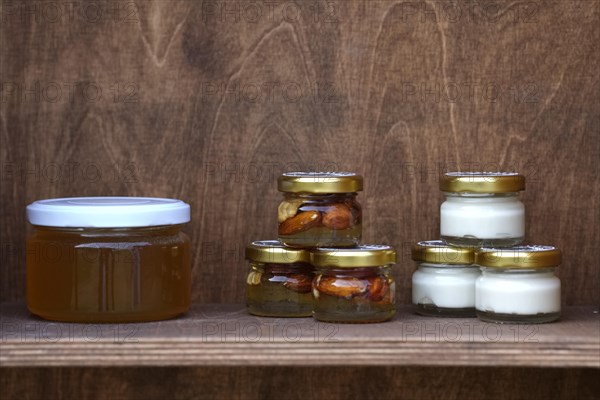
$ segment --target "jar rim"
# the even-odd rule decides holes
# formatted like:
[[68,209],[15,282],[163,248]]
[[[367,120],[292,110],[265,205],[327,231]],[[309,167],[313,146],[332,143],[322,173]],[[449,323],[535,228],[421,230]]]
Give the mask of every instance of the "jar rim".
[[449,245],[441,240],[431,240],[427,241],[421,241],[417,243],[412,247],[411,254],[414,261],[436,264],[461,265],[459,266],[473,264],[475,259],[475,252],[473,248],[457,247]]
[[278,177],[278,191],[288,193],[315,193],[319,194],[336,193],[351,193],[363,190],[363,177],[353,172],[287,172]]
[[470,269],[474,269],[479,270],[480,266],[473,264],[442,264],[427,262],[420,262],[419,267],[444,270],[453,270]]
[[553,246],[541,245],[524,245],[505,248],[482,248],[477,251],[475,257],[475,263],[480,266],[485,267],[522,269],[537,269],[560,266],[561,260],[561,251],[557,248]]
[[245,251],[246,259],[257,262],[268,263],[279,263],[283,264],[304,263],[310,263],[310,256],[308,251],[301,249],[297,249],[284,246],[279,240],[261,240],[259,241],[254,241],[247,245]]
[[517,192],[525,190],[525,177],[517,172],[448,172],[439,177],[439,189],[444,192],[488,193],[504,193]]
[[513,273],[511,272],[520,273],[553,273],[557,266],[552,266],[536,268],[518,268],[512,267],[500,268],[480,266],[480,270],[483,272],[502,273]]
[[28,221],[36,226],[72,228],[127,228],[177,225],[190,222],[190,205],[178,199],[142,197],[72,197],[38,200],[28,205],[26,209]]
[[370,245],[362,244],[349,248],[319,248],[315,249],[310,252],[310,261],[316,267],[347,268],[368,267],[380,267],[391,264],[395,264],[397,260],[397,255],[396,251],[393,247],[386,245]]

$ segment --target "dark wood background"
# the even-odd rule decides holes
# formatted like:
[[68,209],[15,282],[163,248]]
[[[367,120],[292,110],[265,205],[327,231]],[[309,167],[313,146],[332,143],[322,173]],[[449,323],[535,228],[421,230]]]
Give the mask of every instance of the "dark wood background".
[[364,174],[365,242],[390,243],[402,252],[396,271],[400,303],[410,302],[410,276],[415,268],[407,251],[413,241],[437,238],[441,197],[437,187],[438,174],[446,170],[516,170],[526,174],[527,237],[530,242],[557,245],[564,251],[564,264],[560,271],[566,304],[600,303],[599,181],[600,139],[600,30],[598,1],[516,2],[449,2],[335,1],[279,2],[276,8],[266,2],[155,1],[81,2],[74,6],[59,2],[3,2],[1,41],[2,108],[1,113],[1,301],[24,297],[24,241],[29,229],[24,206],[37,199],[68,196],[158,196],[184,199],[193,205],[193,220],[185,230],[192,236],[194,272],[193,299],[198,302],[243,302],[246,242],[276,236],[277,175],[287,170],[349,170]]
[[[37,199],[68,196],[156,196],[181,198],[193,205],[192,222],[186,228],[194,243],[194,301],[199,302],[242,302],[244,297],[244,245],[251,240],[273,238],[276,233],[276,175],[288,170],[350,170],[364,174],[365,241],[392,244],[402,252],[396,271],[399,303],[409,303],[411,275],[415,268],[408,251],[413,241],[437,238],[441,197],[436,185],[439,173],[448,170],[518,170],[526,175],[527,238],[530,242],[557,245],[565,252],[560,274],[566,305],[600,303],[600,203],[600,6],[598,1],[362,1],[280,1],[274,8],[264,1],[142,1],[16,2],[1,0],[0,54],[1,106],[0,301],[24,299],[24,239],[31,230],[25,219],[25,205]],[[242,369],[228,370],[157,369],[93,370],[61,369],[3,370],[2,380],[6,393],[18,398],[95,397],[98,387],[111,397],[175,396],[190,397],[210,393],[209,397],[295,393],[299,383],[315,396],[397,397],[427,398],[440,389],[450,398],[515,397],[524,396],[589,398],[597,391],[591,370],[397,368],[383,369]]]

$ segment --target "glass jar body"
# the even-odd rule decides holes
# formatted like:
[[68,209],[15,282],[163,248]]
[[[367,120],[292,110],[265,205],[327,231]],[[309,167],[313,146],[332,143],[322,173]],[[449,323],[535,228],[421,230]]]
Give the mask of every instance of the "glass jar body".
[[279,228],[278,233],[278,239],[287,246],[297,248],[332,247],[349,247],[357,245],[360,241],[362,234],[362,209],[356,198],[356,193],[325,194],[285,193],[283,201],[279,204],[278,213]]
[[412,276],[412,301],[418,314],[429,316],[454,317],[475,317],[475,283],[481,272],[477,266],[465,265],[434,264],[422,262]]
[[554,321],[559,318],[561,309],[561,284],[559,278],[554,275],[554,268],[526,269],[496,268],[482,267],[482,275],[476,280],[476,307],[477,317],[487,322],[506,323],[542,323]]
[[312,315],[313,303],[313,297],[311,291],[314,269],[309,263],[284,264],[251,262],[246,282],[246,292],[247,306],[249,313],[260,316],[277,317],[308,317]]
[[135,228],[61,228],[36,226],[35,232],[27,241],[27,305],[32,313],[47,319],[74,322],[131,322],[160,320],[174,317],[188,310],[191,299],[191,273],[190,240],[181,230],[181,225]]
[[446,200],[442,204],[440,210],[440,232],[442,240],[451,245],[463,247],[510,247],[523,242],[525,230],[525,209],[523,203],[519,200],[518,193],[477,194],[473,193],[446,193]]
[[313,282],[314,306],[313,316],[320,321],[344,323],[368,323],[381,322],[391,319],[395,313],[395,282],[391,274],[391,266],[379,266],[367,268],[319,268],[316,277]]

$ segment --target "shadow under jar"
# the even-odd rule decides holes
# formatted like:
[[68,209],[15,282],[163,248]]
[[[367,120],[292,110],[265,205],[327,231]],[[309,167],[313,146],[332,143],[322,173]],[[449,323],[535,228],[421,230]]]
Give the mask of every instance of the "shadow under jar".
[[560,316],[561,308],[561,282],[554,272],[561,262],[561,251],[553,246],[536,246],[532,245],[501,249],[484,248],[479,250],[476,255],[476,263],[482,268],[482,275],[476,280],[476,307],[477,317],[485,322],[520,324],[555,322]]
[[412,249],[412,259],[418,262],[418,269],[412,275],[412,300],[416,313],[427,316],[452,317],[475,317],[475,282],[481,273],[478,266],[474,265],[474,250],[470,248],[460,248],[447,245],[439,240],[418,242]]
[[517,173],[489,172],[451,172],[443,175],[440,179],[440,190],[445,193],[446,199],[440,207],[440,234],[443,241],[451,245],[463,247],[508,247],[523,243],[525,230],[525,209],[523,203],[519,200],[518,192],[525,189],[525,178]]
[[171,318],[183,313],[189,308],[191,295],[190,239],[181,230],[182,225],[190,221],[190,206],[180,200],[152,198],[113,197],[55,199],[36,201],[27,207],[28,220],[36,229],[27,241],[27,305],[30,312],[46,319],[71,322],[132,322],[161,320]]
[[392,276],[392,266],[396,261],[396,251],[389,246],[377,245],[360,245],[354,248],[344,249],[324,248],[316,249],[311,252],[311,262],[317,269],[317,274],[313,284],[314,305],[313,316],[320,321],[340,323],[370,323],[383,322],[392,318],[396,312],[395,301],[395,282]]
[[358,191],[362,191],[363,176],[352,173],[329,173],[289,172],[280,176],[278,180],[278,190],[284,193],[284,198],[278,208],[278,238],[285,246],[300,248],[329,247],[349,247],[359,244],[362,234],[362,208],[356,199]]
[[311,317],[313,308],[313,297],[311,291],[314,269],[309,262],[309,254],[306,250],[288,248],[284,247],[279,241],[271,240],[253,242],[246,247],[246,257],[250,263],[250,267],[246,281],[246,295],[248,312],[254,315],[272,317]]

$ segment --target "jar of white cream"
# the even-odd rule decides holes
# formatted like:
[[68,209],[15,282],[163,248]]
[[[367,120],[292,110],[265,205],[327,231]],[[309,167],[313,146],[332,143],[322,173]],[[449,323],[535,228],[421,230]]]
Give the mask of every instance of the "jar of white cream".
[[412,301],[415,307],[415,312],[422,315],[431,316],[456,317],[475,317],[475,283],[480,274],[480,269],[474,264],[474,250],[470,248],[461,248],[449,246],[439,240],[418,242],[412,249],[412,259],[418,262],[418,268],[412,276]]
[[511,248],[500,249],[484,248],[477,252],[475,261],[481,268],[483,275],[476,280],[476,307],[477,317],[485,322],[508,323],[542,323],[551,322],[559,318],[561,309],[561,284],[559,278],[555,276],[554,269],[561,264],[561,251],[553,246],[519,246]]
[[525,189],[525,177],[516,173],[490,172],[451,172],[443,175],[440,179],[440,190],[445,193],[446,199],[441,206],[440,213],[440,232],[442,240],[451,245],[473,247],[509,247],[522,243],[525,231],[525,209],[523,204],[519,199],[518,192]]

